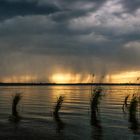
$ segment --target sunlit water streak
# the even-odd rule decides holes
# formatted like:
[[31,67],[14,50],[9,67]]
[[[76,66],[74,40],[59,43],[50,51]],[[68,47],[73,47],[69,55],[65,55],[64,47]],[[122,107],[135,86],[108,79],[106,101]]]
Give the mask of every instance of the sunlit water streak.
[[[99,116],[101,128],[97,128],[91,125],[90,112],[90,108],[91,86],[54,86],[30,87],[0,87],[0,134],[0,138],[13,140],[20,139],[54,139],[78,140],[76,139],[85,140],[101,140],[99,139],[108,140],[117,140],[132,139],[136,140],[140,139],[140,132],[136,134],[130,129],[130,123],[128,120],[128,115],[125,115],[122,110],[122,106],[124,99],[127,94],[132,94],[139,88],[134,86],[132,87],[124,86],[120,86],[104,87],[103,94],[99,109]],[[17,124],[12,123],[8,121],[8,118],[11,113],[12,96],[18,92],[22,94],[22,99],[19,108],[20,115],[22,116],[22,120]],[[56,122],[53,118],[52,114],[53,110],[56,100],[60,95],[64,96],[64,102],[62,108],[60,112],[60,116],[61,122]]]

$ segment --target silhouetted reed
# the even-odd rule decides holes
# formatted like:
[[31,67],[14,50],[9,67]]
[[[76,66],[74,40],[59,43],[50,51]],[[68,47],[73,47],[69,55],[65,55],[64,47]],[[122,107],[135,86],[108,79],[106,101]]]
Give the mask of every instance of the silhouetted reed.
[[20,101],[22,96],[21,95],[20,93],[16,93],[13,98],[12,103],[12,114],[9,118],[9,120],[14,121],[15,121],[15,122],[20,120],[19,111],[18,113],[17,107]]
[[129,117],[129,121],[131,125],[130,129],[135,133],[138,131],[139,127],[139,125],[137,117],[138,110],[139,100],[140,97],[138,95],[134,94],[133,94],[130,100],[129,106],[127,102],[128,102],[128,97],[129,99],[130,95],[127,95],[125,98],[124,103],[123,107],[124,105],[124,108],[127,108],[128,113]]
[[133,95],[130,102],[129,109],[129,121],[134,121],[136,118],[137,109],[138,105],[138,97],[135,95]]
[[100,87],[95,87],[95,88],[92,93],[91,96],[90,107],[91,105],[91,124],[97,127],[100,127],[99,123],[98,114],[97,116],[98,111],[98,107],[100,103],[100,101],[102,94],[101,96],[102,90],[102,88]]
[[137,133],[138,129],[139,129],[139,125],[137,117],[138,102],[138,100],[139,98],[135,95],[133,95],[131,101],[130,100],[129,111],[129,122],[131,123],[131,127],[130,128],[134,131],[132,132]]
[[102,89],[101,87],[96,87],[93,91],[93,93],[91,95],[91,110],[97,110],[98,112],[98,106],[100,102]]
[[54,117],[59,117],[59,113],[58,115],[60,109],[61,109],[63,101],[64,101],[64,97],[63,96],[59,96],[59,98],[57,100],[56,104],[54,108],[54,112],[53,113]]
[[64,124],[59,115],[59,112],[62,106],[63,100],[64,102],[64,97],[63,96],[59,96],[59,98],[57,100],[56,104],[54,108],[53,116],[55,121],[57,125],[57,131],[59,134],[62,129],[63,131],[64,125]]
[[123,107],[122,107],[124,114],[126,109],[128,110],[128,99],[130,95],[127,95],[124,100]]

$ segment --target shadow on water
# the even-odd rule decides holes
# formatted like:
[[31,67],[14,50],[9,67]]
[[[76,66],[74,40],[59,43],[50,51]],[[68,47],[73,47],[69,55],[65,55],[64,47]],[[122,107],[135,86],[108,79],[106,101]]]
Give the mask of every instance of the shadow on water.
[[102,94],[101,96],[102,88],[100,87],[96,87],[93,91],[91,95],[91,100],[90,105],[91,103],[90,107],[91,105],[91,121],[90,121],[92,128],[92,138],[95,140],[101,140],[102,138],[102,128],[100,118],[99,110],[99,106],[101,98]]
[[54,120],[56,123],[56,132],[59,133],[63,130],[65,125],[63,121],[61,119],[59,115],[58,116],[54,116]]
[[64,124],[59,115],[59,112],[62,106],[63,100],[64,102],[64,97],[63,96],[59,96],[59,98],[57,100],[56,104],[54,108],[53,117],[55,121],[57,126],[56,129],[56,130],[58,133],[62,132],[60,131],[64,129]]
[[101,140],[102,138],[102,129],[101,122],[99,118],[99,113],[98,116],[96,113],[92,115],[91,113],[91,120],[92,132],[92,136],[93,140]]
[[135,118],[131,118],[131,120],[129,120],[130,124],[130,128],[134,134],[139,134],[140,135],[139,123],[137,118],[133,117]]

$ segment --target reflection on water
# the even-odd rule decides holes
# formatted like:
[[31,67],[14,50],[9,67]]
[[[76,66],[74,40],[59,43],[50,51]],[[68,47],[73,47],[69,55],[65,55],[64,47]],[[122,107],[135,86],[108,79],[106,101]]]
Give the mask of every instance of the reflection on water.
[[[0,87],[0,125],[1,129],[0,134],[1,139],[8,139],[12,140],[21,139],[33,139],[38,140],[42,139],[57,140],[63,139],[64,140],[78,140],[76,139],[85,140],[101,140],[124,139],[131,139],[135,140],[140,139],[139,130],[138,125],[139,127],[140,119],[138,116],[137,120],[129,122],[128,117],[124,117],[122,109],[123,102],[126,95],[134,93],[136,87],[115,86],[109,87],[104,87],[105,93],[101,100],[99,110],[101,111],[91,114],[90,111],[90,96],[91,98],[90,86],[51,86],[47,87]],[[11,113],[12,97],[16,92],[22,93],[22,98],[18,108],[22,119],[18,124],[14,124],[8,121],[8,118]],[[52,113],[56,102],[56,98],[60,96],[64,96],[65,98],[64,102],[57,118],[53,117]],[[137,131],[137,133],[134,133],[134,127]]]
[[58,114],[58,116],[54,116],[54,122],[55,120],[57,127],[56,125],[56,130],[58,133],[62,132],[60,131],[64,129],[64,123],[60,118]]
[[102,135],[103,131],[102,133],[102,127],[93,127],[91,132],[92,134],[91,135],[93,140],[102,140]]
[[130,124],[130,128],[133,132],[135,134],[140,134],[139,128],[139,124],[137,118],[132,118],[134,119],[129,120]]
[[92,113],[91,111],[91,123],[92,133],[91,131],[92,135],[91,133],[93,140],[101,140],[102,138],[102,127],[100,119],[100,117],[99,113],[93,111]]

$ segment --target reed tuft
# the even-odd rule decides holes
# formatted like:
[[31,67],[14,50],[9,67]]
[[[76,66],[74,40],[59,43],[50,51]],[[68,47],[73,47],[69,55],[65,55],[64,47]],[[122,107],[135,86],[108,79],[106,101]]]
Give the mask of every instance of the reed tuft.
[[20,118],[19,113],[17,109],[17,107],[22,97],[20,93],[16,93],[13,97],[12,102],[12,115],[8,118],[12,121],[16,121],[15,122],[19,120]]
[[59,114],[58,114],[62,106],[63,100],[64,102],[64,97],[63,96],[59,96],[59,98],[57,100],[56,104],[54,108],[54,112],[53,113],[54,117],[59,117]]

